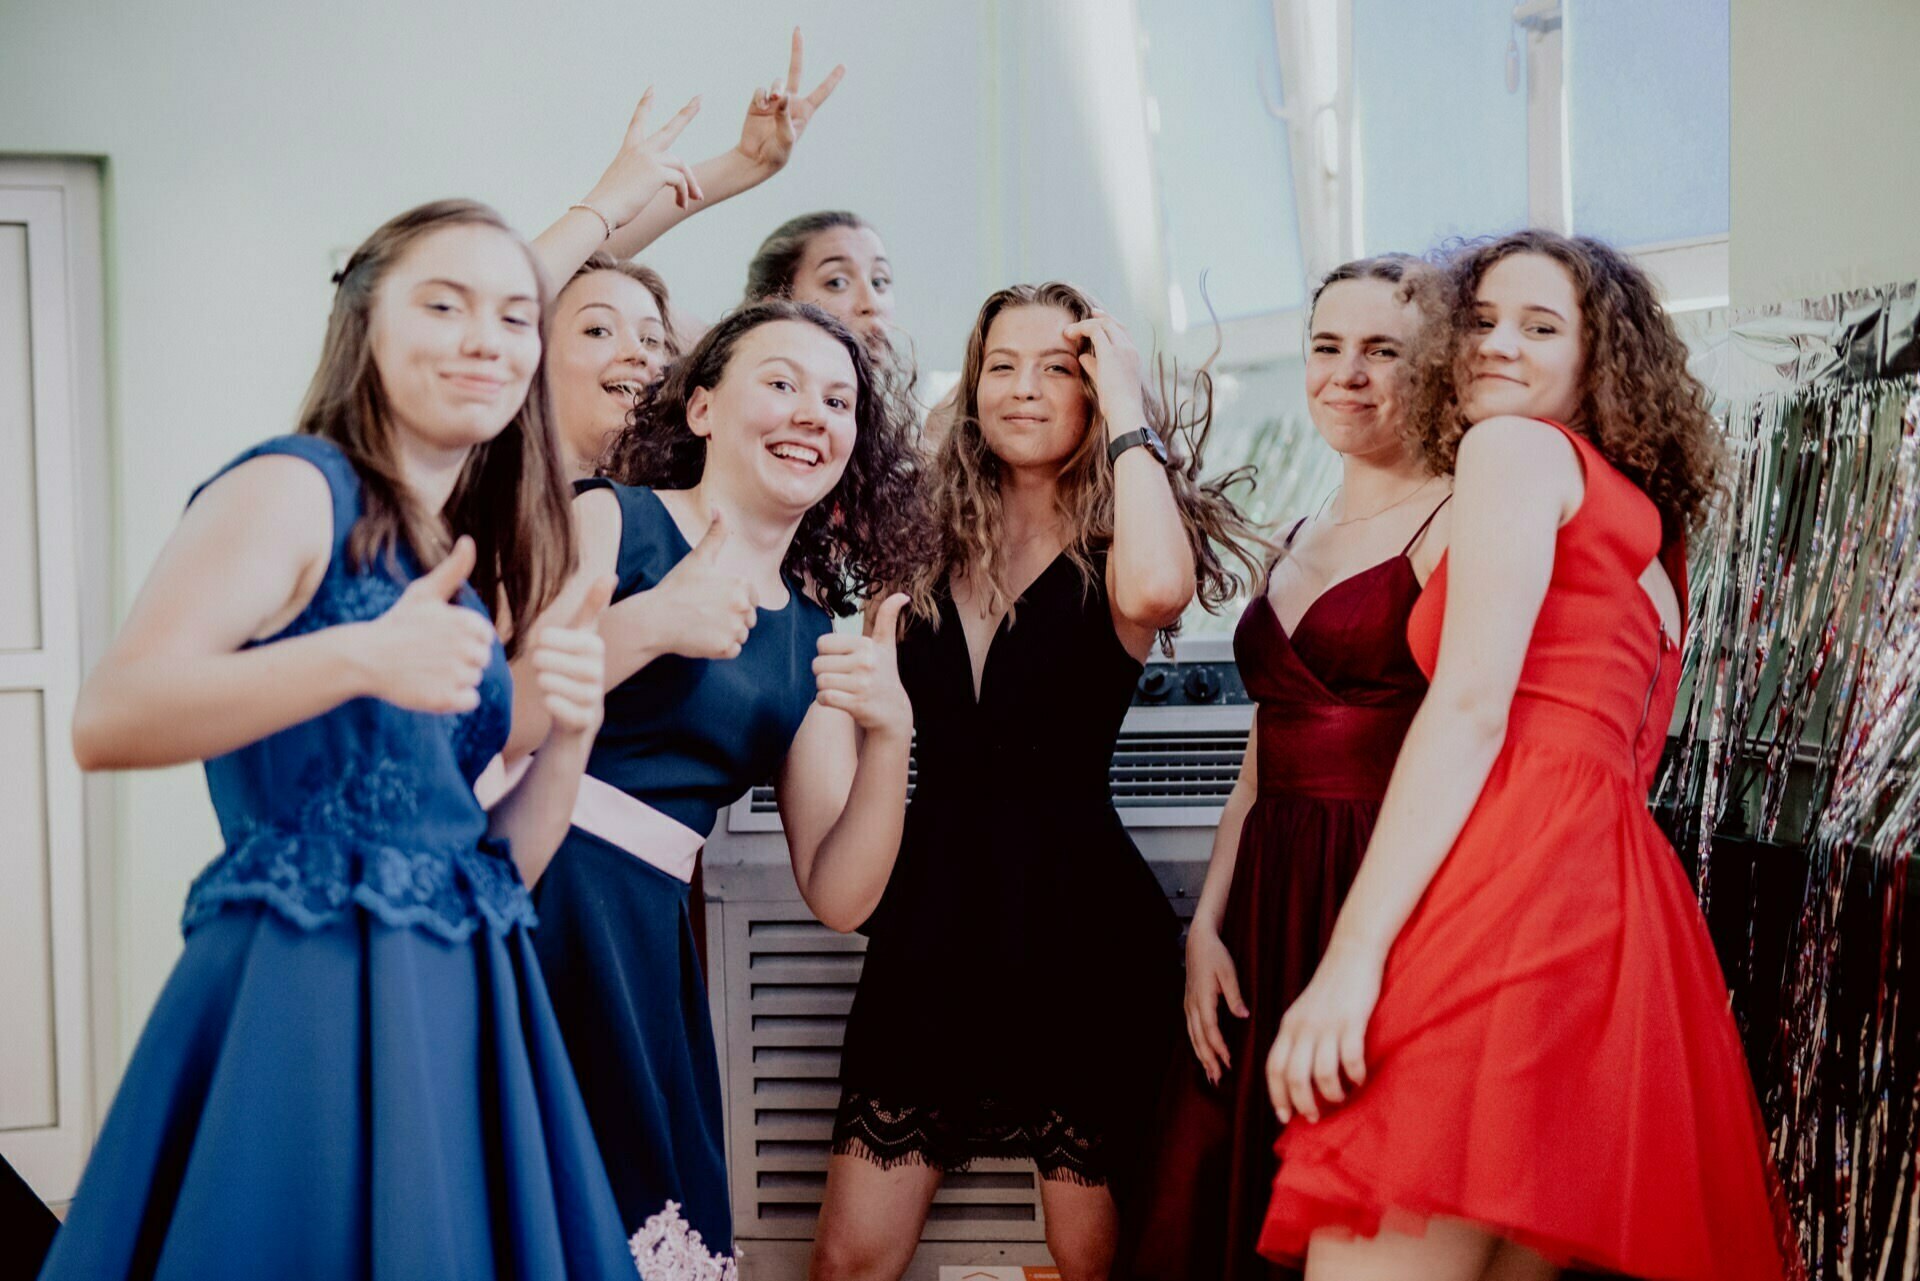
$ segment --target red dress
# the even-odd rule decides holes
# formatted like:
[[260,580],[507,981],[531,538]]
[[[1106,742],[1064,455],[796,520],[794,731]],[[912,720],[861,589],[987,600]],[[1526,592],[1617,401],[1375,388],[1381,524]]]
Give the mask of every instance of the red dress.
[[[1316,1229],[1419,1234],[1431,1216],[1470,1220],[1556,1261],[1641,1278],[1751,1280],[1801,1275],[1721,970],[1689,880],[1647,809],[1646,797],[1678,690],[1678,658],[1637,578],[1662,547],[1654,504],[1581,437],[1567,431],[1587,475],[1584,503],[1558,533],[1552,578],[1530,640],[1501,752],[1461,833],[1393,945],[1367,1035],[1367,1084],[1316,1123],[1293,1121],[1276,1145],[1281,1163],[1259,1248],[1272,1259],[1299,1259]],[[1409,618],[1410,647],[1430,676],[1437,656],[1448,581],[1445,555]]]

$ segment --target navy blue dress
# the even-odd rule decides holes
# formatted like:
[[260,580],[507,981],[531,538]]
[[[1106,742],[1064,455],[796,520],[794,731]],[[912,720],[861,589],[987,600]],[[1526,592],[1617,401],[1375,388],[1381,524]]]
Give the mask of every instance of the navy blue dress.
[[[226,849],[194,882],[184,909],[185,950],[151,1014],[42,1277],[53,1281],[158,1278],[168,1281],[279,1278],[626,1278],[635,1270],[528,938],[533,909],[506,846],[491,838],[471,783],[504,743],[511,703],[509,670],[497,642],[474,712],[432,716],[363,697],[205,763]],[[272,642],[382,615],[419,568],[403,554],[398,578],[382,563],[351,569],[345,543],[360,510],[358,474],[333,444],[314,437],[282,437],[244,452],[230,467],[265,453],[301,457],[325,474],[333,495],[333,556],[312,602]],[[469,587],[459,603],[485,613]]]
[[[702,1238],[694,1256],[731,1254],[732,1231],[724,1155],[721,1086],[705,987],[694,945],[686,882],[598,836],[574,827],[534,889],[542,921],[534,943],[623,1216],[628,1224],[673,1224],[676,1212]],[[587,773],[703,835],[712,832],[720,810],[775,774],[816,693],[811,667],[818,638],[830,629],[830,616],[790,580],[787,606],[761,612],[740,655],[727,661],[661,656],[610,691]],[[692,549],[653,490],[596,480],[581,488],[611,488],[623,514],[614,601],[654,586]]]

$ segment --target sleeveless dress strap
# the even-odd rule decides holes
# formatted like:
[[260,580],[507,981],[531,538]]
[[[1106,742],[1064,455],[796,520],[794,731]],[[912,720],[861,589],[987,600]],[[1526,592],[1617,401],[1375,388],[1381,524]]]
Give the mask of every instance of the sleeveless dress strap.
[[1428,516],[1418,528],[1403,548],[1401,555],[1406,557],[1419,542],[1441,510],[1450,502],[1453,493],[1449,492],[1437,503]]
[[1308,521],[1310,517],[1301,517],[1290,529],[1286,535],[1277,554],[1267,564],[1264,578],[1263,593],[1270,589],[1272,575],[1278,564],[1290,550],[1296,536]]

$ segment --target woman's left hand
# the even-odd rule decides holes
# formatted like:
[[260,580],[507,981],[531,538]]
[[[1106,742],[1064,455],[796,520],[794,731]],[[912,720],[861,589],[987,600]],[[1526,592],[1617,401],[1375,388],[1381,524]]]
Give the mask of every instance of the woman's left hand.
[[903,739],[912,735],[912,706],[898,676],[896,649],[899,615],[910,598],[901,592],[889,596],[874,613],[867,635],[854,636],[831,632],[820,637],[813,666],[817,684],[816,702],[846,712],[868,733],[891,734]]
[[1318,1121],[1322,1106],[1344,1102],[1348,1088],[1358,1089],[1366,1081],[1365,1034],[1380,993],[1384,960],[1370,952],[1335,942],[1322,959],[1310,982],[1285,1013],[1265,1067],[1269,1093],[1279,1119],[1285,1125],[1296,1114],[1309,1121]]
[[555,611],[557,621],[538,627],[531,663],[551,725],[547,742],[569,737],[591,741],[601,724],[604,706],[605,647],[598,630],[599,619],[607,608],[617,580],[605,575],[591,584],[571,611],[563,606]]
[[1110,437],[1137,429],[1144,421],[1143,358],[1123,325],[1097,307],[1088,318],[1064,327],[1063,338],[1076,348],[1083,340],[1091,348],[1079,356],[1080,364],[1094,385]]
[[751,102],[737,149],[747,160],[773,174],[786,165],[796,143],[821,105],[827,100],[845,74],[845,66],[837,66],[810,94],[800,97],[803,45],[799,28],[794,29],[790,65],[784,88],[776,81],[766,89],[757,89]]

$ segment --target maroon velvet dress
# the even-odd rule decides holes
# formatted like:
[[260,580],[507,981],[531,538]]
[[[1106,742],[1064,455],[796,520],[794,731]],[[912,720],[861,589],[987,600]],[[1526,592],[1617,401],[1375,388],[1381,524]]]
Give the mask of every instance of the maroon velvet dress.
[[1252,1017],[1241,1021],[1221,1005],[1219,1019],[1233,1062],[1219,1087],[1211,1086],[1189,1050],[1173,1068],[1161,1103],[1155,1163],[1133,1262],[1139,1281],[1269,1281],[1299,1274],[1260,1258],[1255,1249],[1273,1187],[1278,1124],[1265,1086],[1264,1063],[1282,1016],[1313,973],[1370,838],[1398,751],[1428,684],[1407,643],[1407,621],[1421,588],[1408,555],[1434,519],[1431,513],[1400,555],[1333,584],[1310,605],[1290,638],[1263,592],[1245,611],[1234,637],[1235,660],[1256,707],[1258,793],[1243,826],[1221,930]]

